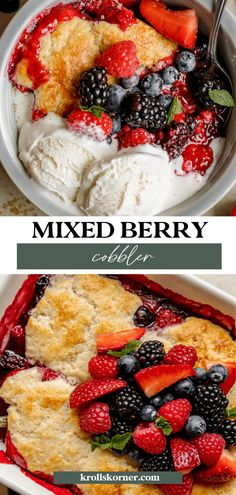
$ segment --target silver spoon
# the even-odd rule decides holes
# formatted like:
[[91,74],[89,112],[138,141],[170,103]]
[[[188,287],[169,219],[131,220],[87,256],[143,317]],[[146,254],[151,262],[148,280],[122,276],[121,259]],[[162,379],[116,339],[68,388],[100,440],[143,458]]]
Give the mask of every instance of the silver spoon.
[[233,93],[233,85],[232,80],[230,76],[223,67],[222,67],[217,58],[217,44],[219,31],[221,23],[222,16],[227,0],[218,0],[216,4],[216,9],[215,9],[213,26],[212,26],[209,38],[208,51],[208,57],[212,65],[220,75],[220,72],[228,82],[231,89],[231,93]]

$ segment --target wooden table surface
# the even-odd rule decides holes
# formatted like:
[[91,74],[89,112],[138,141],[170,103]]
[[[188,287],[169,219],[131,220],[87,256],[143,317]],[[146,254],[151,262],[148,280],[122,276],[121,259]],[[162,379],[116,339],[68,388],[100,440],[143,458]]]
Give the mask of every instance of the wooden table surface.
[[[39,215],[43,213],[29,201],[24,196],[14,184],[8,176],[0,163],[0,215],[8,215],[12,216],[17,215]],[[228,215],[234,204],[236,204],[236,185],[218,204],[207,213],[209,215],[214,215],[223,216]],[[11,18],[12,14],[0,14],[0,33],[1,33]],[[235,14],[236,15],[236,0],[228,0],[228,4]],[[27,0],[22,0],[22,4]]]

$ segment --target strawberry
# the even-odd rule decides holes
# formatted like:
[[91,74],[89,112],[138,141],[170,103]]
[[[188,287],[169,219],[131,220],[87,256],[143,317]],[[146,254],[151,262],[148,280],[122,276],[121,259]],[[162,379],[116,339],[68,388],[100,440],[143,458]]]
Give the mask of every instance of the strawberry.
[[145,328],[133,328],[135,329],[125,330],[119,332],[104,334],[97,335],[96,339],[97,347],[98,352],[106,352],[109,350],[118,350],[123,348],[129,341],[134,340],[139,340],[143,336],[145,332]]
[[0,353],[3,352],[6,347],[9,340],[11,330],[19,324],[20,318],[23,314],[28,308],[31,301],[34,295],[35,285],[40,275],[30,275],[26,279],[17,293],[14,299],[12,304],[7,308],[0,322]]
[[207,363],[207,370],[212,366],[217,364],[221,364],[226,367],[228,371],[228,375],[226,379],[219,385],[226,396],[231,389],[236,381],[236,363],[234,362],[224,362],[214,361],[216,362],[211,362]]
[[172,456],[174,462],[175,470],[180,471],[186,474],[201,464],[200,458],[198,452],[195,447],[185,440],[181,438],[173,438],[170,442],[171,446],[171,450]]
[[160,328],[164,328],[164,327],[173,325],[181,323],[183,320],[181,316],[176,314],[171,310],[169,309],[162,308],[157,312],[156,325]]
[[121,41],[111,46],[101,54],[98,58],[96,62],[97,65],[106,69],[108,74],[112,76],[120,78],[124,77],[127,78],[133,76],[136,72],[139,66],[139,61],[137,57],[137,49],[135,44],[131,41]]
[[192,490],[193,486],[193,476],[190,474],[185,474],[183,477],[183,482],[179,485],[165,485],[159,484],[160,488],[164,491],[165,495],[191,495]]
[[117,359],[114,357],[107,355],[102,355],[100,356],[96,356],[92,358],[89,362],[88,367],[89,372],[93,378],[97,379],[110,378],[115,378],[118,376],[117,363]]
[[166,438],[162,430],[156,427],[155,423],[140,423],[135,429],[133,435],[133,440],[136,445],[140,448],[146,452],[150,454],[160,454],[165,450],[166,446]]
[[198,18],[195,11],[191,9],[173,11],[169,9],[161,2],[154,0],[142,0],[140,7],[140,11],[142,15],[151,25],[155,27],[157,31],[167,38],[170,39],[179,45],[192,50],[196,44],[198,29]]
[[158,411],[158,415],[164,417],[170,424],[172,428],[172,433],[176,433],[182,430],[187,422],[188,419],[192,410],[191,403],[186,399],[176,399],[178,400],[173,400],[162,406]]
[[232,209],[230,215],[232,216],[236,216],[236,204]]
[[94,434],[101,434],[106,432],[110,430],[112,425],[111,420],[109,413],[109,408],[107,404],[100,402],[96,402],[91,404],[81,412],[80,417],[80,424],[81,430],[87,433]]
[[41,371],[42,379],[43,383],[45,381],[52,381],[60,377],[61,375],[55,371],[52,370],[46,367],[42,367],[40,371]]
[[193,369],[190,365],[174,365],[160,364],[162,365],[153,366],[142,370],[135,375],[135,380],[146,395],[147,397],[151,397],[157,394],[165,388],[170,386],[178,381],[191,376],[194,376],[195,373]]
[[197,449],[201,462],[202,463],[208,466],[213,465],[217,463],[225,447],[225,440],[221,435],[213,433],[212,434],[208,433],[204,433],[204,434],[191,440],[191,444]]
[[172,347],[165,356],[164,361],[165,363],[172,364],[188,364],[194,366],[198,358],[195,348],[191,346],[181,345],[183,344],[177,344]]
[[207,468],[201,468],[196,472],[195,477],[197,481],[204,483],[222,483],[236,478],[236,457],[226,450],[223,451],[217,464]]
[[134,129],[131,128],[127,125],[125,125],[117,135],[117,138],[119,142],[119,149],[133,147],[137,147],[137,146],[145,144],[154,142],[155,138],[155,136],[146,130],[142,128],[138,128]]
[[89,109],[85,110],[81,109],[77,109],[72,111],[67,118],[67,122],[70,128],[80,134],[89,136],[95,140],[100,141],[104,140],[111,134],[112,130],[112,120],[110,116],[104,112],[102,108],[94,106]]
[[80,406],[88,402],[96,399],[105,395],[116,391],[124,387],[128,384],[124,381],[116,379],[110,379],[96,380],[92,379],[79,385],[75,388],[70,397],[70,407],[75,408]]

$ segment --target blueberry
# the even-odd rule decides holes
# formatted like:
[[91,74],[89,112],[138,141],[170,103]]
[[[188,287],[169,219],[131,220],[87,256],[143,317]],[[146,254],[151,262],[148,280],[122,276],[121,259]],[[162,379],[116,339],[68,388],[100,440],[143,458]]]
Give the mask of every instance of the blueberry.
[[140,84],[141,87],[144,92],[149,96],[158,96],[161,92],[163,85],[163,81],[160,75],[156,73],[152,73],[154,74],[149,74],[143,78]]
[[160,95],[159,97],[158,95],[158,100],[159,104],[165,108],[169,108],[169,107],[171,104],[173,100],[173,97],[170,95]]
[[121,106],[123,101],[126,96],[126,90],[120,86],[118,85],[111,85],[109,88],[109,95],[108,100],[106,106],[106,110],[109,112],[119,113],[121,109]]
[[180,397],[188,397],[193,395],[195,391],[195,388],[193,383],[191,379],[186,379],[179,381],[176,385],[174,391],[175,389],[175,393]]
[[191,377],[191,380],[195,383],[204,383],[206,380],[207,376],[206,371],[202,368],[194,368],[195,374],[195,376]]
[[164,404],[163,401],[163,400],[160,396],[156,396],[154,397],[150,400],[150,404],[157,410]]
[[207,373],[207,377],[211,382],[216,384],[221,383],[226,379],[228,375],[228,371],[226,367],[222,365],[218,364],[217,365],[213,365],[208,371]]
[[172,401],[173,399],[174,401],[174,397],[171,393],[167,393],[167,394],[163,396],[162,401],[163,399],[163,404],[167,404],[167,403]]
[[192,52],[188,51],[182,51],[177,54],[175,61],[177,67],[180,72],[187,73],[192,72],[195,70],[196,66],[196,58],[194,54]]
[[125,355],[120,358],[117,363],[118,371],[119,376],[126,378],[132,376],[140,370],[140,366],[138,361],[135,356],[131,355]]
[[185,426],[185,430],[187,434],[191,437],[196,437],[201,435],[205,433],[207,428],[207,426],[205,421],[202,417],[195,415],[191,415],[193,416],[190,416],[186,425]]
[[141,450],[136,447],[134,447],[128,452],[128,456],[131,461],[136,465],[141,465],[145,458],[145,453]]
[[163,70],[162,75],[163,80],[165,85],[172,85],[177,81],[178,81],[180,75],[178,70],[174,67],[172,66],[170,66]]
[[142,409],[140,413],[140,416],[143,421],[151,422],[155,420],[157,415],[157,413],[155,407],[151,405],[145,405]]
[[121,130],[122,124],[121,116],[120,115],[116,115],[112,117],[112,135],[115,134],[116,134]]
[[134,318],[134,322],[136,326],[141,327],[146,327],[153,323],[155,319],[155,315],[152,315],[150,311],[144,306],[140,306],[136,312]]
[[139,76],[140,75],[136,74],[134,76],[127,78],[121,78],[120,81],[119,80],[121,86],[126,89],[131,89],[138,85],[139,81]]

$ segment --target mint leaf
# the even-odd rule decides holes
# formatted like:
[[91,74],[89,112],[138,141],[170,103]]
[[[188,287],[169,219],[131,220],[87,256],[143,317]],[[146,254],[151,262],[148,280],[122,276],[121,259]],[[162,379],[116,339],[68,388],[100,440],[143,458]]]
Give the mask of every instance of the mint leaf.
[[140,347],[141,343],[139,340],[132,340],[122,349],[119,351],[108,351],[109,356],[110,355],[118,358],[126,355],[136,350]]
[[111,439],[105,435],[101,435],[96,437],[91,441],[91,446],[93,452],[98,447],[102,450],[113,449],[111,448],[121,451],[123,451],[125,447],[132,437],[132,432],[128,433],[113,436]]
[[117,435],[115,435],[111,440],[112,448],[117,449],[115,450],[123,451],[125,447],[132,437],[132,432],[123,434]]
[[95,437],[91,442],[92,451],[93,451],[98,447],[104,450],[111,448],[111,442],[110,438],[104,435],[102,435]]
[[159,416],[155,422],[155,423],[158,428],[162,429],[163,433],[167,436],[169,436],[172,432],[172,428],[170,424],[164,417],[160,416],[160,418]]
[[170,124],[173,120],[175,115],[182,113],[184,109],[183,108],[182,104],[178,97],[176,95],[173,100],[170,106],[168,113],[168,123]]
[[224,412],[226,412],[226,417],[229,418],[236,417],[236,407],[230,409],[228,409]]
[[210,90],[209,92],[209,96],[212,101],[217,104],[221,106],[223,106],[231,108],[235,106],[235,102],[234,99],[230,93],[226,90],[220,90],[216,89],[214,90]]

